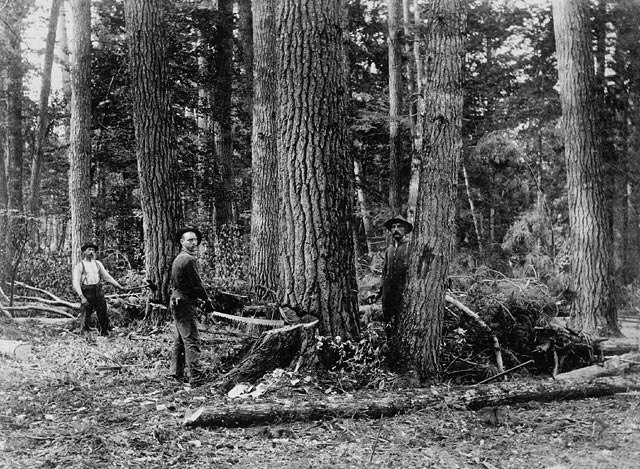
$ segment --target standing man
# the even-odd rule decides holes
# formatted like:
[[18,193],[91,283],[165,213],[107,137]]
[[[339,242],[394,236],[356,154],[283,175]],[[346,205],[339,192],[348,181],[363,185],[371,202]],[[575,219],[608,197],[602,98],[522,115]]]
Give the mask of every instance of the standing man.
[[204,301],[206,310],[213,309],[198,272],[196,255],[202,239],[202,233],[195,227],[185,227],[176,232],[176,242],[181,245],[181,250],[172,263],[171,278],[173,289],[171,297],[171,306],[176,330],[174,336],[171,370],[171,376],[180,381],[185,381],[185,363],[189,370],[189,383],[194,386],[202,384],[203,380],[203,375],[200,363],[200,339],[196,320],[198,309],[198,300]]
[[402,308],[403,296],[408,266],[409,242],[406,235],[412,231],[413,226],[404,218],[398,215],[386,221],[384,225],[391,233],[392,237],[392,241],[385,251],[382,278],[382,308],[384,321],[391,330],[395,329],[395,325],[398,316]]
[[121,290],[125,290],[107,271],[102,263],[95,258],[98,248],[96,244],[92,242],[87,242],[81,248],[82,260],[77,263],[72,272],[72,284],[74,289],[79,296],[81,301],[80,324],[80,329],[82,333],[88,332],[90,328],[90,321],[92,313],[95,309],[98,320],[98,330],[101,336],[108,336],[110,328],[106,302],[100,282],[103,280],[111,284]]

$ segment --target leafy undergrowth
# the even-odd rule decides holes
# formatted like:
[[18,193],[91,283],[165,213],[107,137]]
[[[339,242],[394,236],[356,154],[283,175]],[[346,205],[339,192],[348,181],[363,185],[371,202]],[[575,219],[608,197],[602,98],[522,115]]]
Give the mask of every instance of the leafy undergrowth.
[[[33,351],[25,361],[0,356],[0,467],[13,468],[327,468],[556,468],[640,468],[640,396],[630,393],[608,398],[546,404],[533,403],[502,408],[495,412],[474,412],[441,407],[380,420],[332,419],[320,422],[303,422],[238,429],[187,428],[182,425],[184,415],[203,405],[228,400],[208,385],[192,389],[167,379],[171,341],[169,327],[144,334],[121,330],[109,338],[95,337],[89,341],[64,328],[0,321],[1,338],[30,342]],[[204,333],[206,359],[213,371],[222,371],[223,359],[243,344],[213,327]],[[289,381],[297,386],[279,388],[290,399],[317,399],[337,389],[312,377],[301,376]]]

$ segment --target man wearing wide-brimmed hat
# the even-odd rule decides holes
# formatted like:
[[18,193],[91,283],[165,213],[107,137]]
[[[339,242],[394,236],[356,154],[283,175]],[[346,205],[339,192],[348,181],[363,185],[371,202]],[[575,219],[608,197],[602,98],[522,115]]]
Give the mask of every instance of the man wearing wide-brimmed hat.
[[90,328],[90,317],[95,309],[98,320],[98,331],[103,336],[107,336],[110,328],[106,301],[102,290],[101,279],[121,290],[125,290],[108,272],[102,263],[95,258],[99,247],[93,242],[87,242],[82,245],[81,249],[82,259],[74,267],[72,274],[72,284],[74,289],[81,299],[80,328],[81,332],[88,332]]
[[391,218],[384,223],[385,228],[390,231],[392,237],[392,241],[385,251],[382,278],[382,290],[381,295],[382,301],[383,317],[388,326],[393,330],[395,326],[395,322],[402,307],[403,295],[405,286],[406,276],[408,266],[409,242],[406,236],[412,231],[413,225],[400,215]]
[[[195,227],[186,226],[176,232],[176,242],[180,244],[181,250],[172,263],[171,280],[173,289],[171,297],[171,310],[173,314],[175,326],[174,341],[172,355],[171,376],[180,381],[187,381],[193,385],[202,384],[203,375],[200,363],[201,344],[196,321],[198,310],[199,300],[204,301],[207,309],[212,309],[208,296],[199,274],[196,255],[202,240],[202,233]],[[189,371],[189,379],[185,375],[185,364]]]

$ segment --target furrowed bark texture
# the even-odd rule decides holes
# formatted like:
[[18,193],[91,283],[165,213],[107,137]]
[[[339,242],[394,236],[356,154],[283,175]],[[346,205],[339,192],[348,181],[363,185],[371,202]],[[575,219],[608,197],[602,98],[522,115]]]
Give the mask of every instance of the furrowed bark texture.
[[91,23],[90,0],[71,0],[72,21],[74,26],[74,38],[72,46],[71,94],[69,140],[69,193],[71,217],[72,265],[76,264],[80,259],[80,247],[92,234],[91,220],[90,175],[91,153],[91,136],[90,131],[91,119]]
[[278,198],[277,141],[278,137],[277,122],[277,97],[275,23],[275,0],[262,0],[253,4],[254,30],[253,41],[254,57],[252,155],[252,202],[251,225],[251,280],[253,284],[262,285],[273,290],[277,290],[278,266]]
[[147,277],[158,285],[155,301],[167,304],[169,279],[174,246],[172,236],[180,219],[180,213],[177,192],[177,167],[171,115],[169,87],[167,79],[166,37],[162,18],[166,5],[165,0],[131,0],[126,2],[126,15],[130,46],[130,71],[132,84],[133,114],[136,142],[136,150],[141,193],[141,201],[145,242],[145,266]]
[[305,2],[285,0],[279,2],[276,16],[279,47],[278,51],[279,145],[279,164],[281,204],[280,282],[282,303],[320,318],[319,330],[321,334],[356,336],[358,332],[352,210],[352,190],[353,164],[345,150],[345,126],[347,90],[343,41],[343,9],[340,0],[313,0]]
[[454,233],[454,215],[457,190],[457,178],[462,142],[461,134],[462,114],[462,63],[464,55],[464,27],[466,20],[463,0],[440,0],[432,2],[426,14],[426,42],[424,80],[422,84],[424,105],[421,121],[424,140],[420,176],[420,186],[414,230],[412,236],[407,283],[404,298],[404,312],[399,319],[398,338],[401,356],[408,367],[422,379],[437,373],[439,369],[438,356],[444,311],[445,290]]
[[572,289],[576,295],[571,307],[570,328],[590,333],[601,332],[614,333],[618,331],[617,320],[613,298],[612,257],[612,242],[606,214],[601,148],[596,108],[597,99],[591,36],[589,2],[585,0],[553,0],[553,13],[558,61],[558,70],[562,111],[562,127],[564,135],[568,191],[569,219],[571,230]]

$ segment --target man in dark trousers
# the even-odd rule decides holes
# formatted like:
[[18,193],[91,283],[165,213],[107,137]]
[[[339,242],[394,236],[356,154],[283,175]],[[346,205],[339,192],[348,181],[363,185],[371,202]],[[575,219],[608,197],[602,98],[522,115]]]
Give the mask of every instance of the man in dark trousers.
[[74,289],[79,296],[81,301],[80,324],[81,333],[89,332],[92,313],[95,311],[98,319],[98,331],[103,336],[108,336],[110,328],[106,301],[102,288],[101,281],[106,281],[121,290],[125,289],[110,275],[102,263],[96,259],[96,254],[98,250],[98,246],[92,242],[85,242],[81,248],[81,261],[76,264],[72,272],[72,284]]
[[185,363],[189,371],[188,382],[193,386],[197,386],[203,383],[203,374],[200,362],[201,344],[196,320],[199,300],[205,301],[205,309],[212,309],[211,305],[198,271],[196,255],[202,239],[202,234],[196,227],[185,227],[176,232],[176,240],[181,246],[181,250],[172,263],[171,278],[173,289],[170,303],[176,329],[174,337],[171,371],[171,376],[182,382],[186,382],[185,369]]
[[408,266],[409,250],[409,241],[406,236],[411,232],[413,227],[411,223],[399,215],[388,219],[384,225],[391,233],[392,237],[392,241],[385,251],[382,278],[382,290],[381,294],[382,302],[383,318],[389,329],[394,331],[398,315],[402,308],[403,296],[405,285]]

